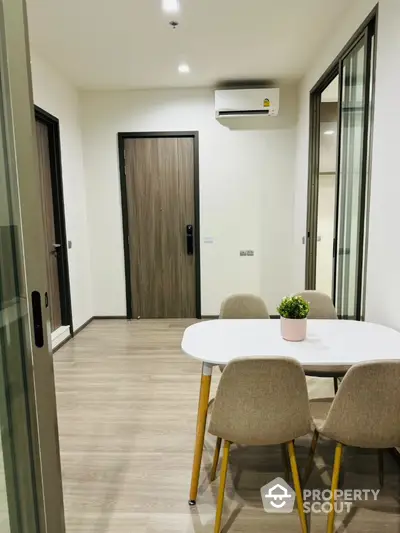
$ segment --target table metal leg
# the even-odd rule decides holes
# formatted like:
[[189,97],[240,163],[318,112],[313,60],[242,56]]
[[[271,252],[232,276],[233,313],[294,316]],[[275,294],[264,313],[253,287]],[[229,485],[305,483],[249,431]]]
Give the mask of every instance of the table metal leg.
[[212,371],[212,365],[203,362],[200,388],[197,419],[196,436],[193,465],[189,501],[189,505],[195,505],[197,496],[202,457],[204,442],[207,415],[211,381]]

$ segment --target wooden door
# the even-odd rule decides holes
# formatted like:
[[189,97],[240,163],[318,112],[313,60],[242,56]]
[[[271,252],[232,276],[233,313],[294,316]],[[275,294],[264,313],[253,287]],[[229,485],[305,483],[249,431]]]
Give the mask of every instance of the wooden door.
[[58,258],[58,250],[60,243],[57,242],[56,235],[53,198],[51,169],[49,145],[49,137],[48,126],[40,121],[36,121],[36,127],[39,163],[39,171],[41,183],[42,205],[43,205],[45,230],[47,257],[46,256],[49,296],[49,301],[51,324],[52,331],[54,331],[62,325]]
[[[190,137],[131,138],[125,140],[126,187],[127,193],[132,303],[134,317],[151,318],[183,318],[196,317],[196,300],[194,226],[195,209],[194,194],[194,139]],[[187,238],[187,226],[192,226],[193,253],[190,254],[191,237]]]

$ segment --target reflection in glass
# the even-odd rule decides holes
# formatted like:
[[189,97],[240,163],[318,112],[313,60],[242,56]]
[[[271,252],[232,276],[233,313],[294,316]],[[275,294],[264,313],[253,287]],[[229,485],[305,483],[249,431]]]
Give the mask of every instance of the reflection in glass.
[[[30,438],[31,427],[26,396],[26,342],[25,333],[27,329],[27,304],[22,282],[21,269],[22,246],[18,196],[16,177],[11,171],[9,152],[6,140],[6,121],[3,107],[2,90],[0,85],[0,416],[1,430],[0,453],[0,533],[37,532],[37,512],[36,497],[33,487],[33,454]],[[28,494],[29,501],[25,498]]]
[[318,194],[317,235],[316,287],[320,291],[332,296],[333,258],[333,251],[335,220],[335,203],[337,152],[337,128],[338,106],[338,75],[321,94],[320,117],[320,138],[319,161]]
[[357,287],[360,244],[360,224],[365,222],[361,220],[362,164],[364,152],[363,144],[365,113],[365,67],[364,62],[366,41],[362,39],[347,56],[343,63],[342,88],[342,109],[341,152],[339,186],[337,264],[336,305],[339,315],[343,318],[355,318],[357,310]]

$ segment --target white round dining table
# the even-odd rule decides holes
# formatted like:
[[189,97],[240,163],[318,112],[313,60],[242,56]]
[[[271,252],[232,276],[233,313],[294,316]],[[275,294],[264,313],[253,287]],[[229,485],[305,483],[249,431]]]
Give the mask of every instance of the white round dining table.
[[348,320],[307,320],[307,338],[301,342],[288,342],[281,337],[279,320],[225,319],[198,322],[185,330],[181,345],[182,351],[188,356],[198,360],[202,363],[195,447],[189,501],[189,505],[195,505],[197,496],[211,382],[212,370],[214,365],[225,365],[235,358],[244,357],[291,357],[298,361],[306,371],[310,369],[319,369],[321,376],[344,374],[352,366],[361,362],[381,360],[400,360],[400,332],[378,324]]

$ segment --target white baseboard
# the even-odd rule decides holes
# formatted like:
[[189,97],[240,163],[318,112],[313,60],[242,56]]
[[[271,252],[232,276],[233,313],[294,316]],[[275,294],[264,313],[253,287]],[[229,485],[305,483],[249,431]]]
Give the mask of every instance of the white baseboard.
[[52,348],[53,350],[63,342],[70,336],[70,327],[68,326],[61,326],[51,334]]

